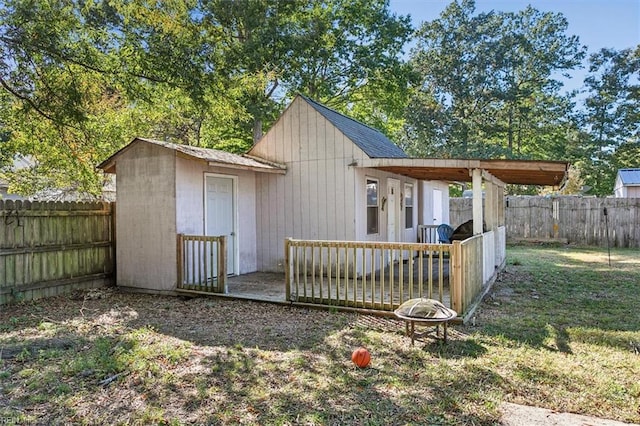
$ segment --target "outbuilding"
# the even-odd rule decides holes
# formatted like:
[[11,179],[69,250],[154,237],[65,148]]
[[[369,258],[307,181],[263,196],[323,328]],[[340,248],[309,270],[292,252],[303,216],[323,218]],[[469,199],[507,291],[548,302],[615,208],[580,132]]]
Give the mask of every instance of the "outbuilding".
[[616,198],[640,198],[640,168],[627,168],[623,169],[619,169],[616,178],[614,188],[614,193]]
[[[409,297],[436,297],[463,316],[505,263],[506,238],[503,197],[506,183],[559,186],[566,178],[567,162],[500,160],[412,158],[379,131],[299,94],[264,136],[244,156],[205,148],[137,138],[99,165],[105,172],[117,174],[116,236],[117,286],[156,292],[227,293],[227,277],[260,272],[280,272],[279,294],[270,300],[292,303],[305,303],[391,311]],[[449,182],[473,182],[473,210],[472,237],[448,244],[431,237],[436,226],[449,222]],[[245,288],[261,285],[261,280],[249,281]]]

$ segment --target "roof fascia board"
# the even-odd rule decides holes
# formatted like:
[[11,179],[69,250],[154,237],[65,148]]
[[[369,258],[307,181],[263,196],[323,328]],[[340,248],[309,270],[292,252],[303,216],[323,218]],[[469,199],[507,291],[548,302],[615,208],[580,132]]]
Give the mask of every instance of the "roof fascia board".
[[282,174],[286,174],[286,170],[281,169],[265,168],[250,166],[233,164],[221,162],[207,161],[208,165],[212,167],[226,168],[230,169],[245,170],[268,173]]

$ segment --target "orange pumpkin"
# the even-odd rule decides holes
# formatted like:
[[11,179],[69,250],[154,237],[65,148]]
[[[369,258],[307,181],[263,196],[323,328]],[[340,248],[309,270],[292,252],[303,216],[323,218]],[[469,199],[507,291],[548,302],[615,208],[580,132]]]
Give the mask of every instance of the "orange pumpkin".
[[359,347],[353,351],[351,358],[355,365],[361,368],[364,368],[368,366],[370,362],[370,354],[368,350],[362,347]]

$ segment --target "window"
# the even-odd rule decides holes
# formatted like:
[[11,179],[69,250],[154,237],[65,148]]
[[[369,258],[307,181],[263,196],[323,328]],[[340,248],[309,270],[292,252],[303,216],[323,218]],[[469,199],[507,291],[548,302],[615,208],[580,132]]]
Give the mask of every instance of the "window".
[[367,197],[367,234],[375,234],[379,232],[379,220],[378,197],[378,181],[373,179],[367,179],[366,183]]
[[404,196],[405,218],[405,228],[413,228],[413,184],[404,184]]

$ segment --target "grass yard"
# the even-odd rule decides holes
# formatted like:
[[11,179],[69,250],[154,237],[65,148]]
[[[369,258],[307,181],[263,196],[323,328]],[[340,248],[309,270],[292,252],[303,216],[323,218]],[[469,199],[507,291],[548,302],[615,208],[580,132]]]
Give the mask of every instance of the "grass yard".
[[[423,424],[446,425],[496,423],[501,402],[511,402],[640,423],[640,250],[613,250],[611,269],[608,265],[606,251],[568,247],[509,246],[507,267],[469,325],[451,327],[449,345],[427,338],[411,346],[402,324],[393,320],[336,312],[308,310],[258,303],[207,298],[193,299],[125,294],[109,289],[0,308],[0,423],[147,424]],[[351,350],[363,344],[373,354],[370,368],[358,369],[350,361]]]

